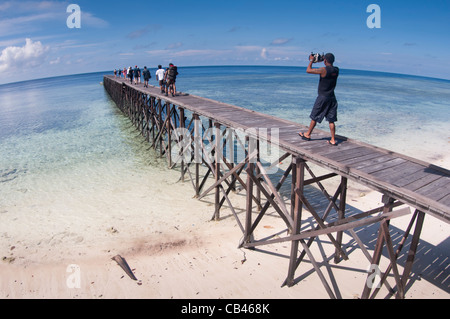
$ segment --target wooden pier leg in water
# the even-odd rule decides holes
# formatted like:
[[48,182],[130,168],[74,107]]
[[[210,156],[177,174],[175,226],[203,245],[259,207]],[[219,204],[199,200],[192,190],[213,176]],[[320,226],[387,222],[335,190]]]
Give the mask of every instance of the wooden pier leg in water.
[[123,83],[122,82],[121,95],[119,108],[123,111],[124,105],[125,94],[125,89],[126,85]]
[[142,133],[144,125],[144,119],[143,115],[144,105],[144,94],[142,93],[140,93],[139,105],[138,110],[138,123],[139,127],[138,128],[142,135]]
[[[158,115],[159,125],[159,130],[161,130],[157,133],[163,134],[160,132],[163,130],[162,125],[163,127],[162,112],[163,112],[162,105],[162,100],[160,99],[158,99],[158,105],[159,111]],[[162,138],[160,138],[159,141],[160,156],[162,156],[163,153]]]
[[[304,184],[305,161],[298,157],[293,158],[293,167],[292,171],[293,177],[293,183],[295,183],[295,189],[298,189],[303,194]],[[291,244],[291,250],[288,274],[286,281],[287,286],[290,287],[294,285],[294,278],[295,272],[297,265],[297,258],[299,242],[298,240],[294,240]],[[293,202],[294,208],[293,212],[294,214],[293,218],[294,222],[292,234],[296,235],[300,233],[302,212],[302,203],[298,195],[296,193]]]
[[[172,165],[171,146],[171,123],[170,119],[167,122],[167,130],[166,128],[168,143],[167,150],[167,154],[169,166],[169,169]],[[170,118],[171,108],[171,104],[169,102],[166,107],[167,109],[167,117]]]
[[150,126],[150,99],[148,95],[146,93],[145,95],[144,111],[145,117],[144,115],[145,123],[145,129],[143,129],[143,133],[147,142],[149,142]]
[[[341,177],[341,189],[339,207],[338,215],[338,219],[341,220],[345,218],[346,201],[347,185],[347,178],[343,177]],[[342,248],[342,242],[343,232],[341,231],[337,233],[336,241],[338,245]],[[342,257],[341,254],[338,249],[336,249],[335,254],[334,260],[335,264],[340,262]]]
[[156,109],[155,100],[157,100],[153,97],[151,97],[150,112],[151,121],[152,125],[152,144],[154,149],[156,149],[155,140],[156,120],[155,122]]

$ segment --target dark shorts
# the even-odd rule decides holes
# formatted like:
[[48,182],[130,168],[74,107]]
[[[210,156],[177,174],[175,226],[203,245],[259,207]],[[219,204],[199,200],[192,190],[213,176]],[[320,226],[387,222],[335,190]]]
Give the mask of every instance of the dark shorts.
[[318,96],[316,100],[312,111],[310,117],[312,120],[321,123],[325,117],[328,122],[333,123],[337,121],[337,113],[338,103],[335,97]]
[[167,81],[166,85],[168,86],[174,84],[175,84],[176,80],[174,79],[170,79],[170,77]]
[[165,82],[164,84],[164,80],[160,80],[159,83],[160,86],[164,86]]

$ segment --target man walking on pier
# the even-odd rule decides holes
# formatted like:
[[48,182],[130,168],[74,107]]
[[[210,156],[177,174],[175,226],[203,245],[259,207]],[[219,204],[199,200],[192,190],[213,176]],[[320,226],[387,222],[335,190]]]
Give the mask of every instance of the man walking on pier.
[[134,72],[131,66],[130,66],[128,70],[128,75],[130,79],[130,84],[133,84],[133,76]]
[[143,74],[144,80],[144,87],[147,87],[148,89],[148,84],[149,80],[151,77],[150,71],[148,70],[146,66],[144,66]]
[[334,55],[331,53],[327,53],[324,57],[324,61],[325,67],[317,68],[311,68],[314,60],[314,56],[310,54],[310,61],[308,66],[306,72],[310,74],[316,74],[320,75],[318,90],[318,96],[316,100],[310,116],[311,122],[308,131],[305,133],[297,133],[305,140],[311,140],[311,135],[317,123],[321,123],[325,117],[329,123],[331,138],[328,142],[331,145],[336,146],[337,144],[335,137],[335,123],[337,120],[337,110],[338,104],[334,92],[339,74],[339,68],[333,66],[335,59]]
[[137,65],[136,65],[134,69],[134,74],[135,84],[136,86],[139,82],[140,83],[141,72]]
[[178,75],[177,68],[173,63],[169,63],[169,68],[167,72],[167,87],[166,96],[167,96],[169,92],[169,90],[173,97],[174,96],[176,95],[176,76]]
[[156,72],[156,80],[159,82],[161,93],[164,93],[165,91],[165,86],[164,82],[165,70],[161,68],[163,67],[160,65],[158,65],[158,70]]

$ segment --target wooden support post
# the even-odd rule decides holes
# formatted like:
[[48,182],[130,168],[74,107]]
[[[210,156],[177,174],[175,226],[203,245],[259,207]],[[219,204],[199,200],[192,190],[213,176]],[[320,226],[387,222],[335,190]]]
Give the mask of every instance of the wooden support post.
[[156,120],[155,122],[156,111],[155,100],[157,100],[153,97],[151,97],[150,108],[150,114],[152,126],[152,144],[154,149],[156,148],[155,141]]
[[[257,211],[261,211],[262,207],[261,202],[261,192],[259,188],[256,189],[257,207]],[[260,142],[259,137],[256,142],[257,155],[256,158],[257,162],[260,163]],[[259,176],[261,172],[260,168],[257,165],[256,167],[256,176]]]
[[[160,135],[162,134],[163,126],[162,114],[163,110],[162,105],[162,100],[160,99],[158,99],[158,106],[159,110],[158,112],[159,130],[158,135]],[[164,155],[163,154],[162,138],[159,139],[159,144],[160,156]]]
[[166,129],[168,142],[167,155],[169,166],[170,168],[172,165],[171,146],[172,146],[171,143],[172,138],[171,137],[171,127],[170,114],[171,104],[167,104],[167,106],[166,106],[169,120],[167,122],[167,127]]
[[[181,145],[185,142],[183,140],[184,136],[185,126],[185,117],[184,108],[179,107],[180,113],[180,126],[183,133],[181,134],[180,135],[179,141],[180,145]],[[180,146],[181,160],[181,181],[184,182],[185,180],[185,171],[184,164],[185,166],[184,159],[184,147]]]
[[[235,140],[233,137],[234,133],[233,129],[229,128],[226,137],[226,146],[227,144],[226,150],[224,154],[224,158],[227,160],[223,162],[229,161],[229,170],[233,169],[237,162],[235,159]],[[232,186],[231,190],[236,192],[236,177],[232,175]],[[228,151],[229,156],[227,159],[227,152]]]
[[122,83],[121,94],[120,104],[120,108],[122,111],[123,113],[124,103],[124,102],[126,94],[125,89],[126,91],[126,87],[125,83]]
[[[343,177],[341,177],[341,189],[339,206],[338,215],[338,220],[341,220],[345,218],[346,201],[347,185],[347,178]],[[341,231],[339,232],[338,232],[336,237],[336,241],[340,248],[342,248],[342,242],[343,232]],[[343,257],[338,249],[336,249],[335,254],[334,261],[336,264],[340,262],[342,257]]]
[[132,112],[132,122],[136,127],[136,110],[138,102],[138,95],[136,90],[134,90],[132,91],[133,95]]
[[142,93],[138,92],[138,97],[136,111],[136,119],[137,117],[136,125],[138,130],[142,129],[141,128],[141,121],[142,117],[141,117],[142,99]]
[[201,163],[202,155],[201,147],[202,131],[201,122],[199,116],[199,115],[194,113],[193,115],[194,123],[194,133],[192,147],[193,147],[195,167],[195,185],[196,196],[197,198],[200,194],[200,183],[199,168]]
[[[424,222],[425,214],[419,210],[418,213],[414,233],[408,254],[401,281],[403,288],[406,287],[406,284],[411,272],[417,249],[419,242],[423,224]],[[404,288],[400,294],[400,289],[398,294],[398,298],[405,299],[405,293]]]
[[[293,183],[295,183],[295,189],[302,193],[303,193],[304,183],[305,161],[298,157],[293,158],[293,168],[292,172],[293,176]],[[296,267],[299,242],[298,240],[293,240],[291,243],[291,249],[289,266],[288,273],[286,281],[287,286],[290,287],[294,285],[294,278]],[[294,202],[293,217],[294,222],[292,232],[293,236],[300,233],[302,212],[302,203],[299,196],[295,193]]]
[[128,117],[131,121],[131,123],[133,123],[132,114],[133,96],[133,91],[130,90],[130,88],[127,88],[128,101],[127,106],[127,113]]
[[[409,235],[413,225],[418,215],[418,210],[416,210],[402,238],[402,239],[398,245],[395,255],[395,259],[397,259],[401,252]],[[385,283],[388,276],[392,268],[392,265],[390,264],[385,272],[382,277],[380,282],[379,287],[375,288],[374,292],[373,293],[369,298],[374,299],[379,291],[381,286]],[[359,247],[363,247],[361,242]],[[371,258],[369,255],[368,259],[371,260]],[[356,240],[355,234],[352,234],[355,238]],[[387,288],[391,289],[390,287]],[[364,249],[363,252],[365,251]]]
[[[381,226],[380,227],[376,244],[371,263],[371,270],[374,266],[378,267],[379,265],[382,254],[384,243],[384,237],[383,232]],[[368,277],[364,286],[363,292],[360,299],[368,299],[372,288],[371,282],[372,278],[371,279],[372,274],[368,274]],[[386,196],[383,196],[383,204],[384,202],[383,214],[391,211],[395,200]],[[389,223],[389,220],[381,221],[381,225],[384,221],[388,227]]]
[[[294,219],[295,213],[295,204],[296,200],[299,200],[298,196],[296,196],[295,189],[297,184],[296,181],[296,159],[294,155],[293,154],[291,164],[292,170],[291,189],[291,217],[293,221]],[[291,234],[293,230],[288,228],[287,230],[287,234]]]
[[[246,170],[247,176],[246,187],[247,185],[246,194],[246,217],[245,222],[243,244],[248,243],[252,241],[252,229],[251,231],[252,223],[252,217],[253,195],[253,184],[254,186],[253,180],[251,177],[254,173],[255,164],[253,163],[252,159],[250,159]],[[246,142],[248,142],[248,136],[246,136]]]
[[[221,152],[219,151],[221,147],[220,128],[220,124],[218,123],[214,123],[215,131],[215,149],[214,160],[215,180],[216,184],[219,181],[220,177],[220,160]],[[215,209],[214,218],[217,222],[220,218],[220,189],[221,185],[217,184],[215,188]]]
[[398,291],[397,298],[402,295],[404,295],[404,288],[401,282],[399,271],[397,266],[395,254],[393,249],[393,245],[391,237],[389,233],[388,223],[386,220],[382,220],[381,223],[380,229],[382,232],[385,240],[389,258],[391,263],[392,269],[397,286]]
[[143,132],[145,139],[148,143],[149,139],[150,127],[150,99],[147,94],[145,95],[144,112],[145,125],[145,129]]

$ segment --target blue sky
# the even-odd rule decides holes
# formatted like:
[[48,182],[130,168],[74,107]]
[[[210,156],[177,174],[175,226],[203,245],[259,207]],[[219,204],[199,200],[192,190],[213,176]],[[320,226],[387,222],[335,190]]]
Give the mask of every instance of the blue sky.
[[[341,0],[304,1],[276,0],[226,0],[117,1],[91,0],[51,1],[1,1],[0,3],[0,84],[30,79],[78,73],[101,71],[138,64],[154,67],[159,64],[167,65],[170,61],[180,66],[215,65],[263,65],[306,66],[308,54],[312,51],[333,52],[336,57],[336,65],[342,68],[379,71],[426,76],[450,79],[450,22],[450,0],[421,1]],[[68,28],[66,22],[70,13],[65,12],[69,4],[78,4],[81,9],[81,28]],[[366,11],[369,4],[377,4],[380,8],[381,28],[369,28],[366,22],[371,13]]]

